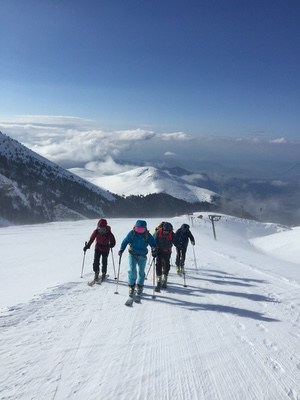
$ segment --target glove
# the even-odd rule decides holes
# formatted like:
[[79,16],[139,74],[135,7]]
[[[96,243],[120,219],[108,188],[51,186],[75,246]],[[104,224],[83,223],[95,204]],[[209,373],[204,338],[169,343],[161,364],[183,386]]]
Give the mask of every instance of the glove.
[[84,252],[86,252],[86,250],[90,249],[90,246],[86,244],[83,249]]
[[120,258],[122,256],[123,252],[123,250],[119,250],[118,254]]
[[155,248],[153,248],[151,252],[152,252],[152,257],[155,258],[157,257],[157,249]]
[[193,240],[191,243],[194,247],[195,243]]

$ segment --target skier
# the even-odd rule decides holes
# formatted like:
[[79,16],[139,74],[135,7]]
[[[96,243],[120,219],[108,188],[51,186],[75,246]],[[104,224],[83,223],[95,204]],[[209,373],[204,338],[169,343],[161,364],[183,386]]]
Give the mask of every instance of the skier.
[[170,268],[170,261],[172,249],[173,244],[176,245],[176,240],[172,224],[168,222],[164,222],[155,230],[154,237],[156,241],[157,245],[156,271],[157,281],[157,285],[155,291],[159,292],[161,287],[166,289],[167,285],[167,281]]
[[143,291],[145,275],[145,268],[147,259],[148,245],[152,248],[152,255],[155,259],[156,255],[156,244],[155,240],[151,234],[147,229],[147,225],[146,221],[142,220],[137,220],[133,228],[126,236],[122,242],[118,254],[121,257],[128,244],[129,246],[129,259],[128,276],[129,296],[133,298],[136,288],[137,290],[137,295],[140,296]]
[[96,240],[93,265],[93,270],[95,274],[94,281],[99,281],[99,275],[100,257],[102,257],[102,262],[101,271],[102,273],[101,280],[105,279],[107,271],[107,263],[109,251],[115,246],[116,242],[115,237],[111,231],[111,227],[107,223],[107,219],[100,219],[98,222],[97,227],[92,233],[89,240],[86,244],[83,249],[84,253],[88,249],[89,249],[92,243]]
[[175,235],[177,244],[176,245],[176,260],[175,262],[177,270],[177,273],[181,273],[184,272],[184,265],[188,243],[189,239],[194,247],[195,241],[194,237],[190,231],[190,226],[187,224],[182,224],[182,226],[176,231]]

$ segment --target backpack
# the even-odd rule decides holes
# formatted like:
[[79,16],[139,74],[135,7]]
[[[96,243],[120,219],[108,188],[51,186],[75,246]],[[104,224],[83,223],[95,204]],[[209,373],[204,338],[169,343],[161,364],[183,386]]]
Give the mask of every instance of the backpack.
[[173,227],[171,223],[167,222],[163,222],[161,227],[158,228],[158,233],[157,235],[159,239],[164,239],[162,240],[166,241],[172,242]]
[[135,236],[138,235],[143,236],[146,243],[148,244],[148,235],[149,231],[146,229],[147,230],[143,233],[137,233],[133,228],[132,231],[131,241],[133,241]]

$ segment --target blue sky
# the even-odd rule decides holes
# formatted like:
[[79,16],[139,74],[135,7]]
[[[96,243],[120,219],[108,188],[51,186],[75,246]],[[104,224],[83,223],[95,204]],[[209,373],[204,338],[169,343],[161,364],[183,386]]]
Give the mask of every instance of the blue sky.
[[233,160],[259,169],[282,160],[281,171],[300,161],[300,23],[300,0],[66,0],[0,0],[0,6],[0,130],[48,158],[65,166],[92,161],[143,159],[181,160],[181,165],[214,161],[230,164]]
[[1,60],[0,65],[1,100],[1,116],[22,115],[65,115],[93,119],[106,129],[150,128],[156,131],[182,131],[195,135],[247,135],[256,134],[272,136],[298,137],[299,133],[300,97],[300,1],[258,0],[202,0],[192,1],[82,0],[1,0],[0,7]]

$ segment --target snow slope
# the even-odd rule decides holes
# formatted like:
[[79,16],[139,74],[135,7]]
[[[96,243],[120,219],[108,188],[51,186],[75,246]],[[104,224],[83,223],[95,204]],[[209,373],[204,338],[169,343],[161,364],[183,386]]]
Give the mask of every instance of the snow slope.
[[300,244],[299,240],[300,234],[300,228],[296,227],[288,231],[282,232],[280,236],[276,234],[265,237],[256,238],[251,241],[256,247],[269,254],[274,254],[281,259],[296,263],[300,263]]
[[[101,286],[89,287],[86,283],[92,276],[91,270],[93,251],[88,251],[85,258],[83,279],[80,278],[83,258],[82,246],[96,225],[96,221],[84,221],[4,228],[0,229],[1,251],[0,284],[1,323],[0,349],[0,399],[29,400],[125,399],[154,400],[185,399],[216,400],[300,400],[300,265],[286,260],[289,253],[294,250],[297,257],[300,229],[286,230],[273,224],[265,224],[223,216],[216,224],[217,241],[213,237],[211,224],[206,213],[203,218],[182,216],[170,220],[176,229],[183,223],[189,223],[196,240],[196,246],[188,248],[186,267],[186,288],[181,277],[171,268],[168,289],[152,299],[152,269],[149,274],[142,303],[129,308],[123,306],[127,295],[126,271],[128,258],[124,255],[120,265],[120,280],[118,286],[114,278],[113,260],[117,270],[118,264],[117,250],[122,239],[135,223],[132,219],[109,219],[117,240],[117,246],[109,260],[110,279]],[[279,258],[266,241],[271,236],[276,249],[281,248]],[[151,232],[160,221],[148,218],[148,225]],[[283,236],[291,232],[293,236],[287,242]]]
[[198,202],[212,202],[213,197],[218,196],[215,192],[189,184],[187,182],[180,178],[153,167],[140,167],[114,175],[106,176],[99,176],[96,172],[88,170],[84,168],[71,168],[70,171],[97,186],[104,188],[109,191],[125,197],[132,195],[148,195],[154,193],[166,193],[174,197],[191,203]]

